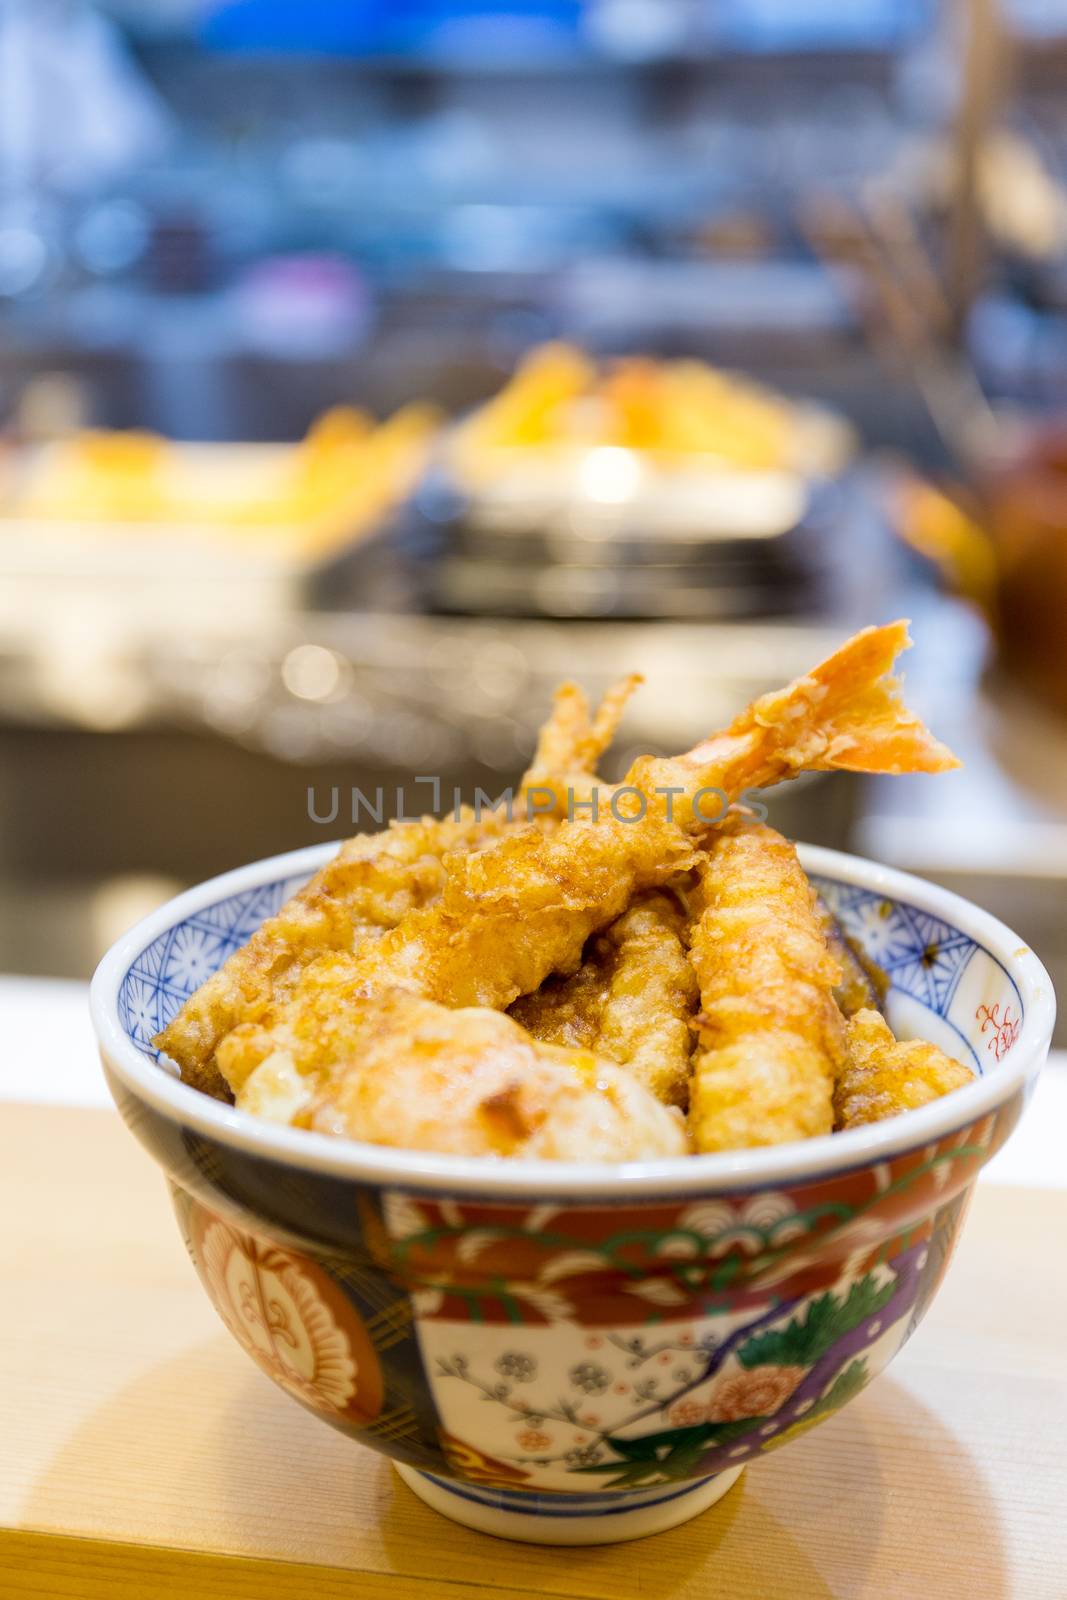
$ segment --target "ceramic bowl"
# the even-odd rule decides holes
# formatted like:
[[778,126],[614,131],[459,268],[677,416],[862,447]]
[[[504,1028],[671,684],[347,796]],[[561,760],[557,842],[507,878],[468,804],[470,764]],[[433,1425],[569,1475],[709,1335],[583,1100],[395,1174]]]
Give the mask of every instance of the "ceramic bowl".
[[149,1042],[193,990],[333,852],[328,845],[261,862],[205,883],[165,905],[112,948],[95,975],[91,1001],[107,1079],[124,1119],[166,1172],[183,1236],[203,1285],[233,1337],[271,1378],[324,1421],[391,1457],[414,1492],[453,1519],[495,1534],[550,1543],[597,1543],[642,1536],[681,1522],[721,1497],[745,1467],[832,1415],[885,1367],[921,1320],[942,1279],[978,1173],[1011,1133],[1048,1049],[1055,1010],[1049,975],[1017,936],[978,908],[926,882],[832,851],[804,847],[801,859],[846,928],[890,974],[889,1013],[896,1029],[930,1038],[975,1069],[976,1082],[939,1102],[875,1126],[776,1148],[615,1166],[493,1161],[392,1150],[274,1126],[207,1098],[182,1083]]

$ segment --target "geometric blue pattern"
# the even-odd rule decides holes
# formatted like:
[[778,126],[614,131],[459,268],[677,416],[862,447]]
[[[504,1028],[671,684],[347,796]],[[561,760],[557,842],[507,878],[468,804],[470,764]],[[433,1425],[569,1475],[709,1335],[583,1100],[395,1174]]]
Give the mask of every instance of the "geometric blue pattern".
[[306,873],[245,891],[203,909],[158,937],[136,959],[124,978],[118,997],[119,1019],[126,1034],[147,1054],[160,1057],[150,1043],[197,988],[307,881]]
[[931,914],[863,888],[813,876],[811,880],[844,929],[888,975],[894,988],[916,1000],[937,1016],[947,1017],[957,985],[978,945],[964,933]]

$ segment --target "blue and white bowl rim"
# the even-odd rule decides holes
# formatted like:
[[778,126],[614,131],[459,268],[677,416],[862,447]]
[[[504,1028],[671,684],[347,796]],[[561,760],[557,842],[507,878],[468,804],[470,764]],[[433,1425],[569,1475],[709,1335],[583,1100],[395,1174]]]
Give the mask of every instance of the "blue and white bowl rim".
[[800,858],[810,876],[861,890],[948,925],[1002,967],[1021,1007],[1022,1026],[1008,1058],[948,1097],[888,1121],[804,1141],[752,1150],[614,1165],[475,1158],[396,1150],[275,1125],[213,1099],[182,1082],[129,1037],[120,1017],[120,996],[130,971],[155,940],[210,907],[256,888],[306,879],[336,853],[336,841],[257,861],[206,881],[171,900],[130,929],[101,960],[91,984],[90,1009],[105,1066],[128,1092],[164,1117],[230,1147],[304,1169],[364,1183],[500,1199],[572,1199],[582,1197],[618,1201],[763,1188],[842,1173],[930,1143],[996,1109],[1036,1078],[1047,1053],[1055,1018],[1055,994],[1046,969],[1021,938],[1002,923],[963,898],[915,876],[824,847],[800,845]]

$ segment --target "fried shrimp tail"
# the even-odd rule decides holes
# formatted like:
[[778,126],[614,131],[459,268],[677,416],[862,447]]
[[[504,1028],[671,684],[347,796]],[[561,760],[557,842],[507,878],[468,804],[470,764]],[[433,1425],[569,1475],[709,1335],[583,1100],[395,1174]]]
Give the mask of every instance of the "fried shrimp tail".
[[832,1091],[845,1059],[844,1023],[832,994],[841,972],[828,951],[811,889],[791,845],[769,827],[732,822],[719,834],[700,874],[704,908],[694,929],[690,955],[701,988],[690,1098],[689,1127],[695,1149],[705,1152],[753,1147],[829,1133],[833,1124]]
[[[810,761],[812,770],[848,770],[867,774],[939,773],[959,767],[959,761],[901,701],[899,680],[890,676],[897,657],[912,645],[905,619],[860,631],[809,675],[816,699],[820,704],[820,741],[825,745],[818,766]],[[792,696],[788,690],[784,696],[768,695],[753,705],[750,715],[757,725],[787,712]],[[805,679],[793,687],[803,696]]]
[[679,796],[674,812],[685,824],[692,816],[694,799],[698,799],[695,824],[717,820],[698,800],[701,788],[716,788],[733,801],[750,788],[767,787],[804,771],[846,770],[869,773],[942,772],[960,765],[956,759],[901,702],[899,681],[890,675],[897,656],[911,644],[905,620],[861,631],[813,670],[784,689],[759,697],[724,730],[678,758],[640,758],[625,781],[649,794],[670,788]]
[[538,1044],[513,1020],[495,1011],[451,1010],[396,990],[371,997],[348,996],[339,1012],[328,984],[318,994],[330,1014],[316,1019],[325,1025],[276,1037],[276,1049],[240,1087],[237,1106],[328,1133],[398,1147],[468,1155],[523,1156],[551,1160],[618,1161],[687,1153],[683,1121],[656,1101],[628,1072],[588,1051]]
[[908,637],[904,623],[862,632],[814,671],[776,695],[764,696],[723,732],[676,759],[638,758],[593,827],[586,820],[563,824],[547,838],[530,829],[500,839],[492,848],[452,861],[440,900],[365,951],[367,989],[399,985],[446,1004],[507,1008],[519,995],[532,993],[552,973],[568,975],[578,969],[587,938],[623,913],[636,891],[659,887],[697,862],[696,840],[715,818],[700,807],[702,793],[732,802],[754,785],[770,784],[807,769],[825,770],[840,764],[877,771],[894,770],[911,758],[921,771],[953,765],[954,759],[901,704],[895,682],[885,676]]
[[565,683],[556,690],[551,714],[541,729],[532,761],[522,781],[520,797],[534,808],[540,792],[552,798],[552,814],[566,818],[576,800],[585,800],[595,785],[598,762],[613,740],[628,701],[643,681],[642,675],[634,673],[616,683],[605,695],[594,717],[590,718],[588,701],[580,687],[572,682]]
[[840,1130],[878,1121],[927,1104],[973,1081],[972,1071],[933,1045],[920,1040],[897,1041],[885,1019],[876,1010],[859,1010],[847,1023],[847,1055],[834,1089],[835,1125]]

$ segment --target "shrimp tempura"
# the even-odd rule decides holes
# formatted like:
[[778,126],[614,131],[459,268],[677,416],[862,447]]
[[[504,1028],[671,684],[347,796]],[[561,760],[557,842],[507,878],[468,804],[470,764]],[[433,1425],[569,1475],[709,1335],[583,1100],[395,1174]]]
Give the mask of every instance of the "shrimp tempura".
[[834,1089],[835,1125],[840,1130],[880,1120],[926,1104],[973,1081],[972,1071],[931,1044],[920,1040],[898,1042],[884,1018],[877,1011],[866,1009],[858,1011],[847,1024],[847,1055]]
[[[227,1086],[214,1058],[219,1042],[233,1027],[257,1020],[289,994],[306,965],[329,951],[353,951],[397,925],[410,911],[435,901],[445,883],[445,856],[478,850],[514,828],[501,813],[463,809],[459,816],[393,823],[381,833],[356,835],[200,987],[153,1042],[180,1066],[183,1080],[217,1097],[227,1097]],[[640,680],[635,674],[611,689],[591,723],[585,695],[574,685],[565,685],[557,694],[552,712],[540,734],[534,761],[523,781],[523,794],[536,783],[555,797],[552,810],[539,813],[536,824],[545,831],[566,814],[566,786],[582,791],[595,782],[595,763],[612,739],[625,702]],[[526,821],[523,809],[515,825]]]
[[639,758],[625,780],[647,794],[673,786],[678,797],[673,814],[688,828],[714,820],[693,807],[703,785],[716,785],[735,800],[749,788],[765,788],[803,771],[846,770],[867,773],[938,773],[959,766],[959,762],[900,701],[899,682],[890,675],[897,656],[911,645],[906,621],[861,630],[817,667],[785,688],[759,697],[725,730],[678,758]]
[[673,897],[660,893],[641,895],[602,937],[613,953],[609,985],[602,1008],[594,1049],[631,1071],[663,1104],[686,1106],[693,1039],[691,1023],[697,997],[697,978],[685,950],[686,917]]
[[705,832],[718,813],[707,811],[706,796],[721,812],[722,802],[804,770],[937,771],[958,763],[902,704],[889,668],[908,641],[905,623],[861,631],[826,662],[788,688],[758,700],[727,729],[676,759],[639,758],[594,826],[589,819],[563,824],[548,837],[530,828],[501,838],[491,848],[450,861],[441,898],[359,954],[368,990],[399,985],[445,1004],[506,1008],[521,994],[532,993],[549,974],[576,971],[588,936],[622,914],[636,891],[659,886],[697,862],[692,836]]
[[331,1134],[399,1147],[468,1155],[523,1156],[544,1159],[612,1162],[685,1154],[688,1147],[682,1118],[660,1105],[630,1074],[590,1052],[535,1043],[515,1021],[495,1011],[446,1009],[399,990],[368,997],[347,995],[338,1010],[335,992],[320,986],[321,1014],[287,1039],[279,1033],[274,1054],[263,1061],[237,1093],[238,1108]]
[[726,824],[701,868],[703,908],[691,940],[691,959],[700,983],[700,1009],[690,1097],[689,1130],[696,1150],[709,1152],[780,1143],[832,1131],[832,1085],[844,1062],[844,1023],[832,993],[841,973],[827,947],[813,893],[791,844],[765,825],[740,822]]
[[[829,659],[790,687],[758,700],[727,729],[674,760],[639,759],[631,768],[622,790],[610,791],[616,805],[602,808],[597,819],[562,823],[548,834],[532,827],[505,833],[489,848],[448,858],[442,892],[430,906],[411,911],[396,928],[353,952],[334,975],[364,994],[399,987],[448,1006],[505,1009],[521,995],[533,994],[550,974],[570,975],[579,968],[588,938],[624,913],[636,892],[661,886],[699,862],[697,843],[715,817],[701,803],[710,794],[715,805],[808,768],[827,769],[839,764],[862,771],[940,770],[957,763],[902,704],[889,668],[908,642],[905,622],[858,633]],[[226,1057],[242,1076],[271,1052],[274,1017],[266,1016],[262,1027],[241,1027]],[[304,1004],[299,980],[280,1012]],[[220,1069],[235,1087],[219,1050]]]
[[672,895],[652,892],[636,897],[630,908],[595,940],[581,968],[570,979],[546,982],[539,991],[516,1000],[510,1012],[536,1039],[556,1044],[583,1044],[632,1072],[663,1104],[686,1105],[693,1039],[690,1024],[697,993],[696,976],[685,954],[685,915]]

